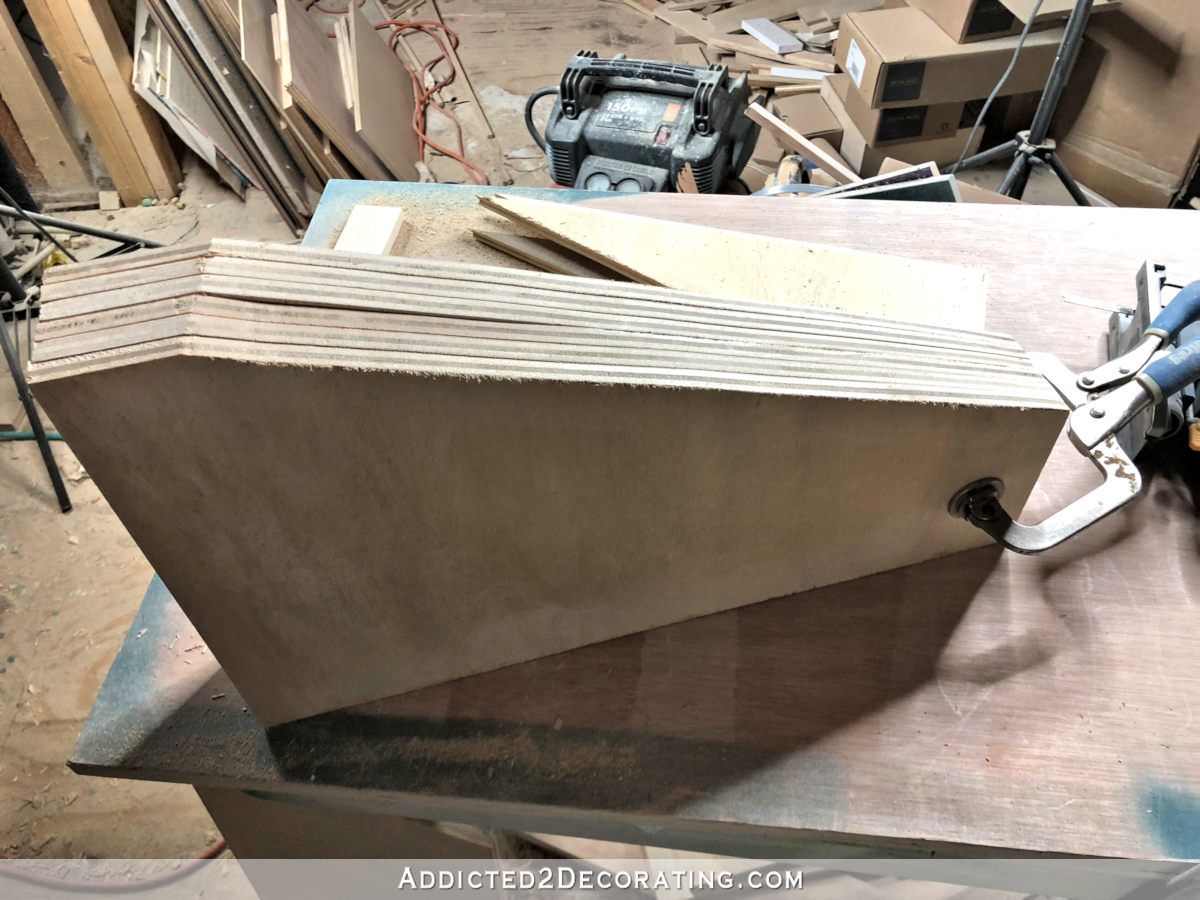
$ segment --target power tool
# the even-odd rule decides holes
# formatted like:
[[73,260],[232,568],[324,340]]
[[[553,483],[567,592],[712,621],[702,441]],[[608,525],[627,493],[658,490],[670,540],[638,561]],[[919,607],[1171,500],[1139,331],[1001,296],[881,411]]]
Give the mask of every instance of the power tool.
[[[620,54],[611,59],[599,59],[595,51],[580,51],[570,60],[558,87],[541,88],[529,97],[524,116],[531,135],[547,156],[550,172],[557,185],[599,191],[638,192],[674,191],[679,176],[689,163],[699,193],[718,193],[727,179],[737,177],[749,159],[760,128],[743,114],[749,103],[749,86],[745,73],[732,80],[726,67],[718,65],[703,67],[644,60],[631,60]],[[537,100],[557,93],[544,136],[539,134],[531,116]]]

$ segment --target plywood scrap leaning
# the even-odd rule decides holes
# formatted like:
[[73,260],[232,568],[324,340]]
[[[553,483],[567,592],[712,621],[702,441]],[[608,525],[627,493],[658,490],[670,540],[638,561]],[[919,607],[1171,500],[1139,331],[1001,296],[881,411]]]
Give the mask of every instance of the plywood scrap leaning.
[[157,117],[132,90],[132,59],[109,5],[101,0],[28,0],[26,7],[116,187],[127,206],[139,205],[145,198],[166,200],[177,194],[180,170]]
[[212,109],[237,143],[251,170],[246,173],[254,184],[266,191],[284,219],[298,230],[306,224],[315,202],[305,182],[305,173],[285,143],[270,102],[255,79],[243,67],[236,50],[228,46],[197,0],[144,0],[151,16],[170,41],[176,57],[207,97]]
[[751,236],[715,228],[650,221],[626,214],[502,195],[480,198],[481,205],[612,268],[639,282],[747,300],[811,306],[882,315],[929,323],[952,322],[959,327],[982,328],[986,298],[985,278],[980,271],[957,266],[930,265],[912,260],[799,242]]
[[398,180],[416,180],[418,176],[415,164],[421,160],[421,151],[414,125],[414,109],[413,80],[403,65],[359,9],[351,5],[347,18],[350,56],[352,94],[350,98],[353,111],[355,131]]
[[985,474],[1003,478],[1014,510],[1028,497],[1066,413],[1014,340],[1002,336],[828,311],[735,301],[644,286],[473,266],[224,241],[82,265],[50,280],[32,370],[39,398],[261,722],[272,724],[984,544],[989,538],[945,511],[948,496]]
[[292,2],[281,2],[278,7],[279,42],[281,55],[281,78],[284,91],[312,120],[324,134],[362,175],[373,180],[391,180],[386,167],[356,131],[354,115],[347,105],[343,89],[336,44],[327,38],[321,27],[305,13],[303,8]]

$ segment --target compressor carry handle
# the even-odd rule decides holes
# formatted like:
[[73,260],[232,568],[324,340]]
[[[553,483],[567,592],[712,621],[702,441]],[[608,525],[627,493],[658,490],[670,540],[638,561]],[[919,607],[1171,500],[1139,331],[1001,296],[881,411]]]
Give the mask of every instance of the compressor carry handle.
[[711,108],[712,98],[728,76],[727,67],[715,64],[706,68],[647,60],[628,60],[623,53],[611,59],[599,59],[597,52],[580,50],[570,61],[561,79],[559,95],[563,116],[575,120],[580,114],[594,82],[584,82],[589,78],[602,83],[614,78],[638,79],[693,88],[693,127],[699,135],[712,134]]

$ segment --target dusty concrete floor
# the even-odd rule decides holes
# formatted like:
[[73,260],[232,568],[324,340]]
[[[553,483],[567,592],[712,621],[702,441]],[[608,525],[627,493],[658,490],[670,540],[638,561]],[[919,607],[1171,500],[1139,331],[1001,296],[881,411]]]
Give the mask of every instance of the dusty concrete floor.
[[[77,733],[134,614],[152,572],[148,564],[65,445],[54,446],[76,509],[68,515],[60,514],[34,443],[0,443],[0,709],[12,710],[0,723],[0,857],[193,857],[214,844],[220,836],[190,787],[75,776],[65,765]],[[504,21],[534,14],[524,0],[447,0],[442,6],[447,22],[460,31],[467,63],[497,138],[489,141],[483,123],[465,107],[460,107],[468,152],[497,182],[547,186],[550,180],[522,121],[523,98],[535,88],[554,82],[566,58],[578,48],[596,48],[605,56],[620,49],[649,58],[668,58],[670,44],[664,28],[645,21],[620,4],[568,0],[575,13],[558,15],[551,34],[539,28],[539,46],[561,48],[552,53],[498,38]],[[222,187],[193,158],[179,203],[156,207],[70,213],[75,220],[171,243],[214,236],[296,241],[263,194],[251,191],[245,204]],[[1027,200],[1061,204],[1068,199],[1051,174],[1036,173]],[[441,180],[464,180],[462,171],[447,159],[433,166]],[[973,182],[994,188],[1004,173],[1002,167],[971,174]],[[102,244],[80,246],[81,255],[97,253]]]

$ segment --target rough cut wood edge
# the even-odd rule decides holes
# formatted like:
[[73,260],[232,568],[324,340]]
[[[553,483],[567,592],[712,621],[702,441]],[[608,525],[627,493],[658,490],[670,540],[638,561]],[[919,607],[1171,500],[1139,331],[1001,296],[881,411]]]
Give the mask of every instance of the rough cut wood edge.
[[476,240],[547,272],[583,277],[624,280],[624,276],[607,267],[580,254],[573,253],[551,239],[501,232],[473,229],[472,233]]

